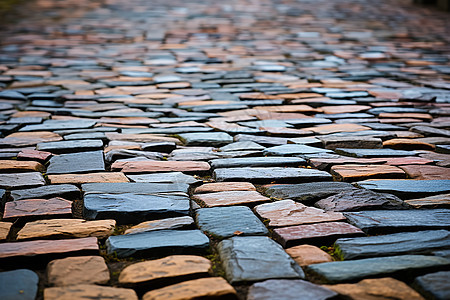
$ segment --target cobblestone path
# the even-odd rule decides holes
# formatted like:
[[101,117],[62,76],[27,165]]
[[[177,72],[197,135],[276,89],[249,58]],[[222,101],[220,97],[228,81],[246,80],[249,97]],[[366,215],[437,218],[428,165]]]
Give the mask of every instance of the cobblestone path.
[[37,0],[24,4],[14,22],[0,29],[0,299],[187,299],[315,299],[450,299],[450,53],[449,14],[403,1],[313,0],[233,0],[229,1],[171,0]]

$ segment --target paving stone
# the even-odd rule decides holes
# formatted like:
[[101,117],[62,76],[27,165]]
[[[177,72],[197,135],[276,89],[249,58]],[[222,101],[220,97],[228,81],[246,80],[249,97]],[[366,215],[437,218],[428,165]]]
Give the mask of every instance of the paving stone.
[[0,272],[0,295],[1,299],[8,300],[22,299],[25,300],[35,300],[38,290],[39,277],[36,273],[30,270],[26,269],[18,269],[12,271]]
[[414,126],[410,128],[411,131],[422,134],[426,136],[431,136],[435,135],[447,137],[450,137],[450,130],[435,128],[427,126]]
[[248,293],[247,300],[267,299],[268,300],[282,299],[291,300],[298,300],[315,299],[320,300],[331,299],[337,296],[337,293],[325,288],[303,280],[292,280],[273,279],[262,282],[253,284],[250,288]]
[[198,187],[194,190],[195,194],[206,193],[216,192],[233,191],[256,191],[256,189],[254,185],[248,182],[219,182],[217,183],[207,183],[202,185]]
[[234,288],[221,277],[215,277],[211,278],[204,278],[192,280],[147,292],[142,299],[145,300],[171,300],[194,299],[199,299],[203,298],[212,299],[227,299],[234,300],[238,299]]
[[433,161],[419,157],[393,157],[389,158],[385,158],[386,164],[395,166],[410,165],[422,165],[429,164],[433,163]]
[[46,169],[45,168],[42,164],[38,162],[28,161],[6,160],[0,160],[0,172],[4,173],[5,172],[29,172],[33,171],[38,172],[42,172]]
[[290,199],[298,201],[313,201],[346,191],[351,191],[357,188],[349,183],[343,182],[310,182],[312,183],[292,184],[266,185],[265,193],[271,197],[282,199]]
[[52,260],[47,266],[46,273],[49,286],[67,286],[83,284],[107,284],[110,279],[109,271],[104,259],[100,256],[81,256],[79,257],[69,257],[62,259]]
[[45,199],[34,199],[22,200],[7,202],[5,205],[5,209],[3,217],[3,220],[13,220],[17,218],[29,218],[38,217],[42,218],[49,217],[66,217],[71,216],[72,212],[72,202],[61,198],[52,198],[47,200]]
[[405,165],[399,167],[404,170],[409,178],[423,180],[445,180],[450,178],[450,169],[448,168],[436,166],[426,165]]
[[106,135],[106,137],[111,141],[128,141],[144,143],[165,142],[169,142],[173,143],[180,144],[180,142],[177,138],[162,136],[164,135],[150,134],[132,134],[122,133],[108,132],[104,134]]
[[75,174],[68,174],[48,175],[48,178],[51,184],[75,184],[96,183],[110,183],[129,182],[128,178],[124,174],[120,172],[97,172],[99,173]]
[[414,283],[418,288],[423,295],[430,299],[442,300],[450,298],[450,289],[448,285],[448,281],[450,278],[450,271],[442,271],[438,272],[424,275],[416,278]]
[[84,152],[68,154],[63,154],[55,156],[50,159],[49,166],[47,170],[47,174],[57,174],[78,173],[82,173],[100,171],[98,172],[105,171],[105,165],[102,151],[94,151],[90,152]]
[[328,153],[332,152],[332,151],[325,149],[313,147],[305,145],[297,144],[287,144],[285,145],[276,146],[269,148],[265,149],[263,152],[264,155],[280,156],[299,155],[307,154],[324,153]]
[[120,170],[125,173],[129,174],[138,173],[168,172],[180,171],[181,172],[207,172],[210,168],[209,164],[205,162],[187,161],[131,161],[127,162],[115,162],[112,166],[112,170]]
[[159,287],[173,284],[188,280],[196,279],[203,277],[207,277],[211,269],[212,265],[211,261],[201,256],[187,255],[174,255],[160,259],[136,263],[129,266],[122,270],[119,277],[119,281],[120,285],[128,287]]
[[355,149],[335,148],[336,152],[339,154],[356,157],[368,158],[383,157],[409,156],[413,156],[417,155],[417,152],[413,151],[409,151],[389,149]]
[[131,300],[137,300],[138,298],[134,290],[130,289],[111,287],[102,286],[86,284],[79,284],[81,285],[76,285],[60,287],[50,287],[44,289],[44,300],[69,299],[84,299],[95,298],[106,299]]
[[337,148],[347,148],[370,149],[377,149],[383,147],[383,143],[380,138],[370,137],[363,137],[365,136],[357,137],[353,137],[341,136],[343,137],[335,136],[319,136],[318,139],[322,140],[323,146],[327,149],[333,150]]
[[409,205],[410,205],[415,208],[449,208],[450,206],[450,194],[440,194],[442,195],[431,196],[422,198],[406,200],[404,201]]
[[176,144],[173,142],[157,142],[153,143],[148,143],[144,144],[141,146],[142,150],[146,151],[161,152],[165,153],[169,153],[176,149]]
[[38,262],[42,257],[61,255],[69,256],[71,255],[75,255],[82,252],[88,252],[92,254],[98,253],[99,249],[97,241],[97,238],[93,237],[63,240],[43,240],[29,241],[10,243],[4,243],[0,244],[0,260],[24,259],[28,258]]
[[201,181],[192,176],[183,174],[182,172],[168,172],[166,173],[145,174],[139,175],[128,175],[127,177],[134,182],[141,183],[155,183],[184,184],[193,184]]
[[216,132],[212,133],[184,133],[179,135],[180,139],[184,142],[185,145],[190,146],[200,146],[204,145],[211,146],[219,146],[231,143],[233,142],[233,137],[226,133],[222,132]]
[[13,224],[14,223],[6,222],[0,222],[0,241],[2,241],[6,240],[7,237]]
[[267,235],[268,231],[264,225],[253,213],[248,207],[238,206],[231,207],[223,207],[203,208],[196,211],[196,219],[199,229],[206,233],[211,235],[216,238],[222,239],[231,237],[235,235]]
[[85,195],[90,194],[122,194],[126,193],[146,195],[153,195],[171,193],[187,193],[189,185],[182,183],[144,183],[146,182],[130,183],[121,182],[117,183],[109,183],[90,183],[82,184],[81,187]]
[[75,140],[65,141],[49,142],[41,143],[37,144],[36,149],[40,151],[47,151],[53,153],[66,153],[84,151],[89,151],[98,150],[103,148],[103,141],[94,139],[92,140],[87,139],[85,140]]
[[249,282],[277,278],[303,278],[304,274],[302,270],[288,254],[275,242],[267,237],[258,237],[256,236],[242,237],[237,236],[220,242],[218,246],[218,251],[224,267],[227,280],[233,284],[243,282]]
[[194,221],[192,217],[188,216],[182,216],[184,217],[179,217],[150,221],[144,222],[137,225],[133,226],[125,231],[125,234],[132,234],[151,231],[160,230],[184,229],[193,229],[194,225]]
[[131,193],[115,194],[99,194],[91,193],[84,196],[83,216],[87,219],[91,220],[106,219],[116,219],[120,224],[135,223],[162,217],[174,217],[188,214],[190,207],[188,195],[172,195],[168,194],[152,195],[144,195]]
[[331,167],[331,174],[335,176],[335,178],[341,181],[355,181],[367,179],[372,178],[404,178],[407,176],[403,170],[393,166],[379,165],[357,165],[347,164],[345,165],[339,165]]
[[65,184],[58,185],[47,185],[35,188],[15,190],[11,191],[10,196],[14,201],[18,200],[29,199],[44,199],[56,197],[61,197],[65,199],[76,199],[80,197],[80,191],[75,185]]
[[27,125],[19,131],[49,131],[60,130],[77,129],[92,128],[96,123],[95,121],[85,120],[45,120],[42,124],[32,125]]
[[385,300],[389,299],[408,300],[423,300],[424,298],[402,281],[387,277],[388,278],[370,279],[366,279],[354,284],[323,285],[323,286],[340,294],[351,300],[363,299],[372,300]]
[[213,178],[217,181],[238,181],[263,182],[273,182],[304,181],[316,181],[320,180],[327,181],[331,180],[331,175],[326,172],[312,169],[300,168],[283,168],[279,167],[267,168],[252,168],[249,167],[245,168],[229,168],[215,169],[213,173]]
[[235,142],[227,145],[220,148],[220,151],[249,151],[254,150],[258,151],[266,149],[265,148],[265,147],[251,141],[244,141],[240,142]]
[[435,148],[436,147],[432,144],[427,143],[419,141],[415,139],[404,139],[398,138],[400,139],[391,139],[383,142],[383,146],[386,147],[398,150],[434,150]]
[[269,226],[276,227],[297,225],[304,224],[344,220],[343,214],[336,212],[328,212],[296,202],[292,200],[282,200],[271,203],[262,204],[255,207],[255,211],[262,219],[270,219]]
[[393,195],[384,193],[377,193],[370,190],[362,189],[356,189],[354,190],[341,192],[335,195],[330,196],[315,203],[316,206],[326,211],[336,211],[340,212],[379,209],[401,209],[410,208],[407,204],[397,197]]
[[5,147],[11,146],[12,147],[20,147],[33,146],[39,143],[44,142],[48,142],[59,141],[63,139],[61,136],[55,133],[47,131],[39,131],[37,132],[17,132],[10,134],[4,138],[0,140],[0,146]]
[[445,229],[449,228],[450,224],[448,217],[450,210],[444,209],[431,209],[427,210],[380,210],[356,212],[349,212],[343,213],[349,222],[353,224],[369,234],[375,233],[400,231],[411,230],[441,229]]
[[296,263],[302,267],[312,264],[320,263],[329,262],[333,261],[332,257],[327,253],[319,248],[315,246],[304,244],[306,245],[302,245],[296,246],[286,249],[286,251],[296,262]]
[[41,173],[37,172],[29,172],[25,173],[6,173],[0,174],[0,188],[12,189],[36,187],[45,185],[45,180]]
[[35,160],[42,163],[46,162],[52,155],[52,153],[48,152],[35,150],[29,149],[22,149],[20,153],[17,155],[17,159],[20,160]]
[[32,239],[64,238],[78,238],[94,236],[100,238],[105,238],[112,234],[116,224],[115,220],[86,221],[81,219],[52,219],[48,220],[40,220],[26,223],[24,227],[17,233],[17,240]]
[[170,254],[202,254],[209,248],[209,239],[200,230],[157,230],[159,231],[146,232],[142,233],[113,236],[109,237],[106,242],[107,250],[108,254],[117,253],[118,257],[141,256],[139,257],[150,256],[152,257]]
[[207,207],[227,206],[236,205],[252,205],[270,201],[270,199],[260,194],[256,191],[245,191],[237,190],[239,191],[231,190],[233,191],[227,190],[227,191],[207,193],[203,194],[194,194],[193,199],[199,202],[203,205]]
[[427,196],[444,193],[450,192],[450,180],[366,180],[358,182],[358,185],[364,188],[372,190],[378,192],[394,194],[403,199],[409,199],[418,197]]
[[255,142],[264,146],[268,146],[283,145],[287,143],[288,139],[286,138],[277,137],[263,136],[259,136],[244,134],[236,134],[238,135],[234,136],[234,141],[238,142],[243,141],[251,141]]
[[244,158],[234,158],[214,159],[209,162],[213,169],[224,168],[230,168],[253,167],[279,167],[283,166],[296,167],[305,165],[307,163],[304,159],[296,157],[246,157]]
[[328,125],[321,125],[314,127],[308,127],[303,129],[306,130],[311,131],[317,134],[322,134],[322,135],[335,133],[346,132],[351,132],[368,130],[370,129],[369,127],[356,124],[332,124]]
[[363,235],[362,231],[356,227],[344,222],[326,222],[324,223],[319,223],[308,225],[302,225],[278,228],[275,228],[273,234],[274,238],[284,247],[291,247],[303,243],[331,243],[336,239],[343,236],[358,236]]
[[440,257],[420,255],[402,255],[398,256],[381,257],[361,259],[357,260],[341,261],[309,265],[307,270],[319,277],[325,282],[330,283],[348,282],[358,280],[367,277],[384,276],[388,276],[392,274],[405,275],[411,276],[412,274],[429,271],[437,270],[445,268],[450,264],[450,260]]
[[336,244],[342,256],[345,260],[394,255],[407,254],[421,254],[430,253],[434,250],[450,248],[450,239],[449,241],[450,232],[446,230],[428,230],[430,231],[407,232],[396,233],[387,235],[382,235],[366,237],[337,239]]

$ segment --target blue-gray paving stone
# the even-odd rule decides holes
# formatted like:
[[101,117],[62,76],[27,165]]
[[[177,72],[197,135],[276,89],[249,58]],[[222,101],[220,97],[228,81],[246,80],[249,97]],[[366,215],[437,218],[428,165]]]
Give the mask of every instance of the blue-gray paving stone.
[[287,144],[287,143],[289,139],[287,138],[278,137],[264,136],[260,136],[244,134],[236,134],[238,135],[234,136],[234,141],[253,141],[264,146],[270,147],[271,146],[282,145]]
[[358,125],[362,125],[370,128],[374,130],[400,130],[398,131],[404,130],[408,130],[408,128],[396,125],[383,123],[377,123],[373,122],[375,123],[361,123]]
[[0,203],[2,203],[2,201],[5,195],[6,191],[7,190],[1,189],[0,190]]
[[355,91],[353,92],[330,92],[325,94],[326,97],[338,99],[346,98],[361,97],[365,97],[370,95],[367,92],[363,91]]
[[232,151],[258,151],[263,150],[266,148],[265,147],[251,141],[243,141],[241,142],[235,142],[222,147],[218,150],[227,152]]
[[117,257],[127,257],[131,256],[146,257],[166,256],[170,254],[204,254],[209,247],[209,238],[199,230],[157,230],[159,231],[144,232],[142,233],[113,236],[111,236],[107,239],[106,244],[108,254],[117,253]]
[[55,153],[65,153],[85,151],[91,151],[103,149],[103,140],[94,139],[90,140],[86,139],[87,140],[72,140],[51,142],[37,143],[36,149],[40,151],[45,151]]
[[317,276],[323,281],[327,283],[332,283],[349,282],[371,277],[386,277],[394,274],[397,275],[410,276],[412,274],[430,271],[437,271],[450,267],[450,260],[440,257],[421,255],[399,255],[401,256],[380,257],[355,260],[330,262],[310,265],[307,268],[308,271]]
[[83,152],[67,154],[63,154],[56,156],[54,156],[50,159],[49,166],[47,169],[47,174],[58,174],[77,173],[94,172],[98,172],[105,171],[105,166],[103,154],[103,151],[93,151],[89,152]]
[[266,127],[293,127],[293,126],[288,124],[288,123],[283,120],[269,120],[250,121],[246,122],[238,122],[239,125],[244,126],[255,128]]
[[60,130],[77,129],[92,128],[96,123],[95,121],[81,120],[46,120],[42,124],[32,125],[28,125],[20,129],[19,131],[47,131]]
[[378,115],[382,113],[425,113],[429,112],[425,109],[414,108],[394,107],[379,107],[377,108],[373,108],[367,111],[370,113],[376,115]]
[[313,169],[301,168],[286,168],[278,167],[266,168],[247,167],[243,168],[224,168],[213,170],[213,178],[217,181],[243,181],[267,183],[272,182],[290,182],[294,181],[298,182],[301,181],[305,182],[316,181],[331,181],[332,177],[329,173]]
[[316,125],[331,124],[332,122],[331,120],[327,118],[322,118],[317,117],[313,118],[295,119],[293,119],[283,120],[288,124],[290,124],[297,128],[301,128],[308,127]]
[[196,218],[198,226],[201,230],[218,238],[222,239],[234,236],[235,235],[267,235],[268,231],[262,222],[255,215],[250,208],[242,206],[234,206],[232,207],[225,207],[203,208],[196,211]]
[[64,136],[64,140],[68,141],[77,140],[86,140],[84,139],[93,140],[107,140],[106,136],[104,132],[90,132],[88,133],[79,133],[66,135]]
[[330,137],[335,136],[356,137],[364,136],[369,137],[381,138],[379,139],[386,140],[396,138],[397,138],[397,135],[391,132],[386,131],[370,130],[362,130],[364,131],[348,132],[343,132],[335,133],[327,135],[325,135]]
[[432,273],[421,276],[416,278],[414,282],[414,286],[417,287],[421,294],[427,297],[427,299],[440,300],[446,300],[450,299],[450,271],[442,271],[440,272]]
[[450,249],[448,250],[441,250],[432,252],[433,255],[446,258],[449,259],[450,259]]
[[0,91],[0,99],[4,99],[21,100],[27,100],[27,97],[21,93],[13,90],[2,90],[4,91]]
[[333,181],[329,182],[315,182],[296,184],[284,184],[268,186],[264,193],[272,197],[282,199],[290,199],[298,201],[311,201],[316,200],[340,193],[341,192],[346,192],[356,190],[356,189],[352,184],[344,182],[338,182]]
[[189,196],[181,194],[173,194],[145,195],[129,193],[121,194],[89,194],[85,195],[84,199],[83,216],[87,219],[91,220],[108,219],[115,219],[118,223],[125,224],[133,223],[133,224],[149,220],[173,217],[184,216],[189,214],[190,205]]
[[226,133],[222,132],[213,132],[209,133],[187,133],[179,134],[180,139],[188,146],[196,146],[194,145],[201,146],[205,145],[208,146],[220,146],[228,144],[233,142],[233,137]]
[[429,209],[427,210],[379,210],[355,212],[346,212],[344,215],[350,223],[361,229],[368,234],[417,230],[438,229],[450,229],[450,209]]
[[345,121],[345,119],[360,119],[373,118],[373,115],[365,113],[337,113],[335,114],[316,114],[316,117],[321,118],[325,118],[335,120],[341,120]]
[[[183,182],[166,183],[160,182],[152,183],[154,182],[139,182],[133,183],[123,182],[121,183],[90,183],[82,184],[81,187],[85,194],[97,193],[98,194],[106,193],[113,194],[129,193],[149,195],[161,193],[188,193],[189,185]],[[159,175],[163,178],[162,174]]]
[[37,294],[38,288],[39,279],[38,275],[34,272],[30,270],[26,269],[19,269],[11,271],[0,272],[0,299],[5,300],[34,300]]
[[269,148],[265,149],[263,152],[264,155],[280,156],[301,155],[307,154],[324,153],[329,153],[333,152],[333,151],[326,149],[313,147],[305,145],[299,144],[287,144],[285,145],[276,146]]
[[213,169],[222,168],[228,168],[251,167],[274,167],[287,166],[296,167],[301,166],[306,164],[305,160],[301,158],[295,157],[246,157],[244,158],[232,158],[216,159],[209,161],[210,164]]
[[[166,187],[170,189],[171,185],[176,188],[172,191],[174,192],[178,191],[181,192],[188,192],[189,187],[184,184],[192,184],[197,183],[202,181],[193,176],[185,174],[181,172],[163,172],[165,173],[142,174],[131,175],[127,175],[128,178],[137,183],[152,183],[171,184]],[[164,185],[160,187],[165,187]]]
[[392,149],[385,148],[387,149],[362,149],[340,148],[335,148],[336,153],[348,156],[356,157],[361,158],[365,158],[388,157],[396,157],[411,156],[415,156],[419,153],[415,151],[396,150]]
[[391,234],[366,237],[348,238],[344,238],[338,239],[334,244],[339,247],[340,252],[345,260],[384,256],[407,254],[427,254],[440,249],[446,249],[450,248],[450,232],[446,230],[427,230],[429,231],[409,232],[404,232]]
[[357,183],[360,187],[378,192],[394,194],[403,199],[411,199],[434,195],[438,194],[442,194],[450,192],[450,180],[421,180],[403,179],[401,180],[369,180],[361,181]]
[[233,284],[238,283],[259,281],[269,279],[277,279],[288,278],[293,279],[304,278],[303,270],[300,267],[283,249],[279,244],[267,237],[257,236],[250,236],[244,237],[237,236],[224,240],[218,244],[218,251],[224,267],[227,280]]
[[60,197],[66,199],[78,199],[81,195],[80,191],[77,186],[69,184],[61,184],[59,185],[47,185],[39,187],[27,189],[12,190],[10,194],[11,198],[15,201],[17,200],[30,199],[48,199],[56,197]]

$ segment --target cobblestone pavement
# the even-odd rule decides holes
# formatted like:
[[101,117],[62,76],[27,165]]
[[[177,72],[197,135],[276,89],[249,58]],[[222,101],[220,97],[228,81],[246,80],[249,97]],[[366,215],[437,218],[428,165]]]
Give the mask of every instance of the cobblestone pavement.
[[179,0],[37,0],[24,6],[14,23],[0,29],[0,299],[22,299],[211,299],[450,299],[450,79],[449,14],[414,5],[410,1],[282,0],[183,1]]

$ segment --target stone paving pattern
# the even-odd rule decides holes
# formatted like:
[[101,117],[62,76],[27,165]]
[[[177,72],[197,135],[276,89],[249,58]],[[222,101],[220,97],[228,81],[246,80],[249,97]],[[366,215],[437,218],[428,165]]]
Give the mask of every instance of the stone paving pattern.
[[415,4],[407,0],[383,1],[337,0],[233,1],[167,0],[35,0],[21,5],[15,23],[0,25],[0,299],[256,299],[449,299],[450,253],[450,42],[448,13]]

